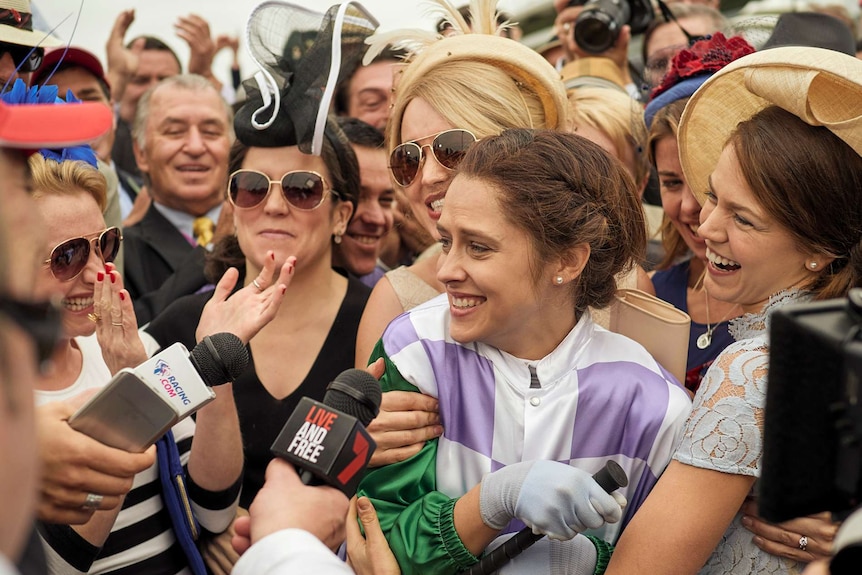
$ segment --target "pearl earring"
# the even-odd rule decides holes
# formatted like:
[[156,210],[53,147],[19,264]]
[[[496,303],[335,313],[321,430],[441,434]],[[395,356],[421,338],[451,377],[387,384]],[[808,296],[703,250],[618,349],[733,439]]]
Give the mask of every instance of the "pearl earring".
[[333,240],[336,245],[341,244],[342,240],[342,234],[340,233],[336,233],[334,236]]
[[564,282],[564,278],[561,276],[557,276],[555,279],[555,280],[558,285],[560,285]]
[[813,271],[817,269],[818,265],[819,264],[815,261],[813,261],[809,263],[809,269]]

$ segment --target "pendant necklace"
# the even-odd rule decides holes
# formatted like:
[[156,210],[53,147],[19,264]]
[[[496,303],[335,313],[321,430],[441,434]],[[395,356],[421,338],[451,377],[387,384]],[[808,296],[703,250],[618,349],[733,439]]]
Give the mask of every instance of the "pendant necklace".
[[730,314],[737,308],[735,304],[720,321],[714,325],[710,323],[709,316],[709,295],[705,285],[703,285],[703,290],[705,295],[706,313],[706,320],[707,330],[697,338],[696,343],[698,349],[704,350],[711,346],[713,333],[718,326],[725,321]]

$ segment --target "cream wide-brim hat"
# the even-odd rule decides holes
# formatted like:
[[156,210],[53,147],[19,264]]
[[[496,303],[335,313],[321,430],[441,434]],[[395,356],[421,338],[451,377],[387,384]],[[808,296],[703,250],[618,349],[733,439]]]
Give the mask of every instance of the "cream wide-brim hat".
[[681,165],[690,189],[701,204],[705,201],[709,178],[727,141],[737,125],[768,106],[775,105],[795,115],[812,126],[824,126],[862,156],[862,60],[831,50],[809,47],[778,47],[756,52],[732,62],[707,80],[691,97],[680,120],[678,138]]

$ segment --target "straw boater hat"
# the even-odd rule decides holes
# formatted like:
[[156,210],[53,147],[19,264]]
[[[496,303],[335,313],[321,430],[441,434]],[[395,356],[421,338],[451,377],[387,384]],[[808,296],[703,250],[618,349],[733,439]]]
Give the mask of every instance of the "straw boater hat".
[[729,137],[737,125],[768,106],[775,105],[795,115],[812,126],[824,126],[862,156],[862,60],[832,50],[810,47],[781,47],[754,53],[732,62],[710,78],[691,97],[681,118],[678,135],[681,165],[689,185],[696,198],[703,204],[708,186],[708,180]]
[[48,33],[32,29],[32,13],[30,0],[0,0],[0,42],[3,42],[33,47],[37,46],[50,47],[62,45],[61,41]]
[[395,83],[395,102],[392,116],[399,119],[405,105],[399,105],[397,95],[400,88],[421,81],[430,70],[452,62],[463,61],[481,62],[503,70],[520,85],[536,94],[542,105],[547,129],[565,129],[566,92],[560,73],[537,52],[514,40],[496,35],[499,27],[494,9],[496,2],[471,1],[470,8],[472,16],[470,25],[447,0],[436,0],[437,8],[452,25],[453,35],[444,37],[419,30],[404,30],[374,35],[367,41],[371,46],[365,56],[365,63],[370,62],[387,44],[406,49],[412,53],[407,66],[400,71]]

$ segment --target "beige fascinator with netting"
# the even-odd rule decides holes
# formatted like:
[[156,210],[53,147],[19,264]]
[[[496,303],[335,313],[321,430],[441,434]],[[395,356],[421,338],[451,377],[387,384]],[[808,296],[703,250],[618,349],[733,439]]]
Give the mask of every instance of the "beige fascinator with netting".
[[729,64],[711,77],[691,97],[681,118],[678,133],[681,165],[690,188],[700,202],[704,203],[709,176],[717,164],[722,150],[736,126],[768,106],[775,105],[795,115],[810,125],[826,127],[862,156],[862,60],[836,51],[811,47],[782,47],[768,49],[745,56]]
[[451,25],[450,35],[446,36],[418,29],[401,30],[374,34],[365,42],[370,45],[363,62],[368,63],[387,46],[406,50],[409,54],[405,65],[397,71],[394,81],[394,104],[390,122],[398,126],[406,104],[397,97],[414,83],[423,82],[429,72],[456,62],[474,62],[498,68],[510,76],[519,90],[532,92],[541,104],[544,128],[565,129],[566,93],[560,74],[539,53],[516,41],[496,34],[509,23],[498,24],[495,0],[470,0],[470,24],[448,0],[432,0],[429,4],[435,12],[439,12]]

